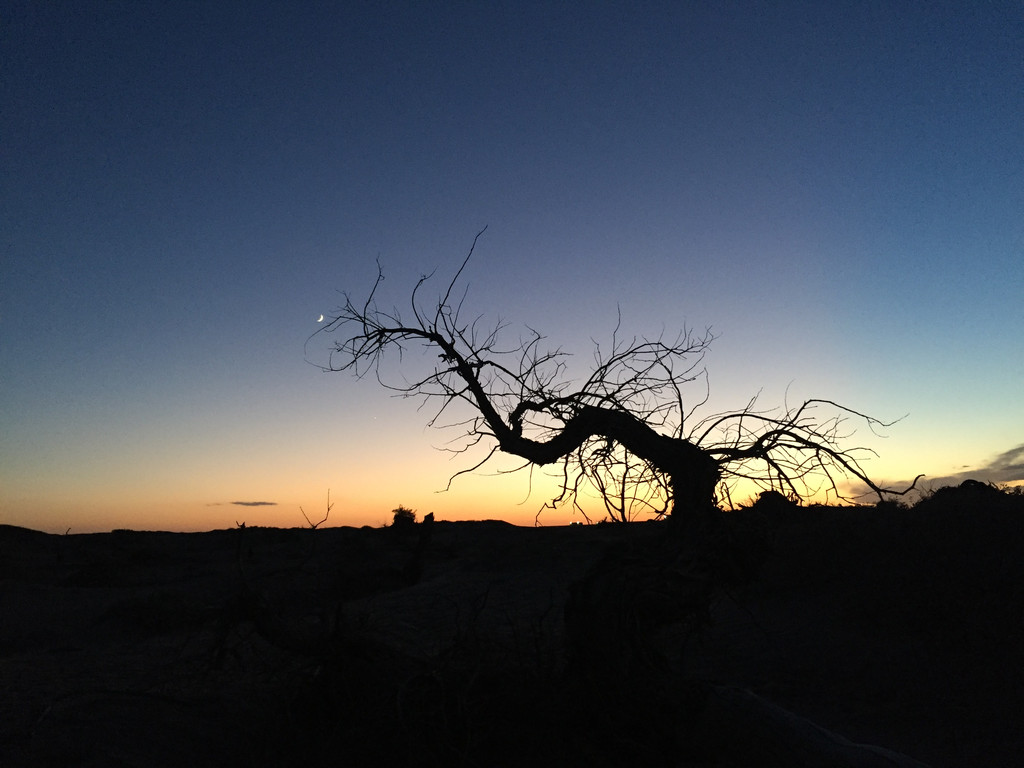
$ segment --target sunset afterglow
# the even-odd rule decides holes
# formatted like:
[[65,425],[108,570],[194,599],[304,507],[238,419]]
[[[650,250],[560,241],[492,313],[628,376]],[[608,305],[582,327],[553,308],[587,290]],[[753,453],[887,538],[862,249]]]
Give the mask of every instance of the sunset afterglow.
[[[0,522],[60,533],[118,529],[204,530],[249,525],[296,527],[334,501],[329,525],[381,525],[399,503],[443,519],[502,519],[529,526],[558,488],[550,470],[494,475],[522,463],[510,456],[453,480],[487,451],[453,456],[443,450],[460,432],[430,428],[433,405],[394,396],[374,379],[320,371],[334,337],[318,332],[347,294],[365,298],[381,265],[380,305],[408,312],[410,292],[422,275],[436,273],[420,292],[426,306],[441,294],[479,230],[487,227],[462,278],[466,314],[488,328],[502,322],[511,347],[533,328],[566,352],[579,379],[622,320],[619,335],[654,337],[710,327],[716,337],[705,360],[711,398],[700,414],[743,408],[755,394],[764,409],[824,397],[893,424],[876,436],[861,422],[847,442],[878,452],[863,465],[879,483],[900,486],[923,472],[926,486],[973,478],[998,484],[1024,481],[1024,301],[1024,92],[1019,9],[1001,3],[965,6],[776,3],[580,8],[527,3],[449,8],[432,4],[292,6],[227,4],[22,3],[2,24],[3,248],[0,287]],[[411,347],[388,371],[411,377],[437,354]],[[581,519],[567,508],[540,514],[546,526]],[[697,381],[685,390],[696,404],[705,394]]]

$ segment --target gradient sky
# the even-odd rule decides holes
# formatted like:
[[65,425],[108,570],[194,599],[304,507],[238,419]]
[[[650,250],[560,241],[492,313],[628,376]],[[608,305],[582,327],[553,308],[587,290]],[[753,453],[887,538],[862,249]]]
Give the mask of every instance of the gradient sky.
[[[332,524],[379,524],[398,503],[445,518],[499,518],[531,524],[546,495],[525,477],[462,477],[444,494],[448,475],[467,465],[435,449],[451,436],[425,427],[429,415],[368,381],[317,370],[330,339],[305,341],[346,290],[360,296],[371,286],[380,257],[386,302],[403,303],[420,273],[453,274],[479,229],[489,226],[467,271],[470,307],[518,326],[528,323],[587,362],[593,338],[608,340],[621,307],[624,332],[643,335],[710,326],[719,337],[707,359],[714,410],[739,407],[760,390],[763,405],[826,396],[885,420],[907,416],[878,439],[862,429],[852,440],[881,452],[867,467],[876,479],[1024,479],[1024,6],[995,2],[435,3],[5,2],[0,27],[0,522],[59,532],[126,528],[188,530],[254,525],[304,526],[299,507],[318,520],[331,489]],[[569,514],[545,512],[542,523],[564,522]]]

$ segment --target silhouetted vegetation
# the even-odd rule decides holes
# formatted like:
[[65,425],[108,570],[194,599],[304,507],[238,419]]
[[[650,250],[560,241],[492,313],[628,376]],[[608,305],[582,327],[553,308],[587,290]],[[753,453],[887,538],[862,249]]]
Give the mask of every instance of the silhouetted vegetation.
[[393,519],[392,525],[399,528],[403,528],[415,524],[417,516],[415,511],[404,506],[404,505],[400,505],[392,511]]
[[330,489],[328,489],[327,494],[326,510],[324,516],[318,521],[314,523],[305,512],[303,508],[300,505],[300,511],[310,528],[314,530],[327,521],[334,505],[330,502]]
[[912,506],[805,507],[772,493],[721,517],[699,546],[681,546],[664,523],[525,529],[499,523],[420,523],[404,530],[325,528],[314,536],[253,526],[204,534],[146,533],[50,536],[0,525],[0,569],[7,602],[21,607],[0,635],[5,672],[4,765],[176,764],[491,766],[635,765],[713,766],[869,764],[866,751],[792,716],[791,709],[851,738],[911,753],[937,768],[965,765],[1013,765],[1024,744],[1015,716],[1024,706],[1024,672],[1018,662],[1024,635],[1024,495],[970,482],[936,491]]
[[[325,370],[373,375],[383,386],[436,404],[430,424],[449,425],[464,432],[455,454],[486,445],[485,457],[464,472],[477,469],[499,452],[522,458],[528,466],[558,466],[562,486],[552,505],[571,503],[586,517],[578,499],[586,486],[596,490],[610,519],[626,523],[641,517],[668,518],[665,526],[605,547],[590,567],[573,575],[564,609],[564,663],[556,675],[536,678],[541,689],[523,693],[529,700],[557,701],[576,715],[571,728],[602,748],[600,760],[575,740],[572,753],[589,755],[588,764],[679,764],[680,754],[699,759],[685,741],[697,736],[699,716],[711,689],[686,674],[686,650],[710,625],[716,603],[754,585],[769,565],[781,530],[812,525],[818,510],[799,506],[800,498],[821,492],[833,499],[845,499],[840,485],[853,480],[874,492],[883,503],[912,489],[886,489],[873,482],[860,464],[866,450],[844,447],[850,419],[874,428],[889,425],[827,399],[810,399],[793,408],[761,410],[754,399],[738,411],[699,416],[709,396],[702,361],[714,335],[683,330],[676,338],[623,338],[618,324],[607,346],[596,345],[592,370],[581,383],[570,376],[568,356],[531,329],[518,341],[503,341],[503,325],[488,326],[465,311],[465,291],[457,286],[477,244],[473,247],[435,303],[419,300],[430,276],[422,277],[412,290],[409,318],[376,305],[383,272],[363,301],[349,297],[323,331],[340,333]],[[464,666],[416,678],[416,696],[403,697],[398,712],[418,697],[431,700],[432,712],[420,711],[416,722],[437,722],[422,739],[447,745],[432,759],[464,764],[489,763],[503,750],[512,765],[520,762],[479,731],[472,718],[486,711],[492,724],[497,716],[473,680],[499,685],[492,667],[475,668],[467,680]],[[722,513],[717,504],[738,481],[751,482],[762,491],[751,508]],[[420,582],[429,535],[420,534],[403,572],[407,584]],[[532,678],[523,668],[498,674],[510,697]],[[519,716],[512,731],[550,733],[550,724]],[[400,506],[391,528],[413,529],[416,515]],[[421,347],[427,352],[425,369],[412,370],[408,347]],[[384,364],[389,353],[398,353],[403,371],[390,378]],[[781,748],[787,760],[798,747]]]
[[[676,338],[623,338],[617,326],[608,346],[595,348],[593,369],[582,384],[571,379],[566,352],[546,347],[544,336],[531,329],[521,341],[503,341],[503,325],[488,327],[465,311],[465,294],[458,286],[480,234],[437,302],[425,305],[419,297],[430,276],[422,277],[412,291],[410,317],[378,307],[375,296],[383,281],[382,271],[364,301],[347,296],[337,315],[318,332],[341,333],[324,371],[349,371],[360,377],[370,372],[387,388],[437,403],[431,425],[450,417],[451,425],[466,432],[461,452],[482,444],[490,446],[485,458],[467,471],[478,468],[499,451],[519,457],[529,465],[559,465],[563,480],[560,494],[551,502],[576,504],[584,486],[596,488],[610,517],[624,522],[642,515],[672,515],[673,521],[707,516],[730,484],[743,479],[794,498],[821,491],[841,499],[840,483],[853,478],[881,497],[908,491],[877,487],[860,464],[863,449],[842,447],[849,419],[858,419],[873,429],[887,424],[826,399],[809,399],[793,409],[760,410],[754,398],[741,410],[698,417],[698,410],[707,402],[707,377],[701,361],[713,339],[711,332],[696,333],[684,329]],[[408,376],[389,378],[381,365],[388,353],[401,354],[410,344],[431,351],[432,364]]]

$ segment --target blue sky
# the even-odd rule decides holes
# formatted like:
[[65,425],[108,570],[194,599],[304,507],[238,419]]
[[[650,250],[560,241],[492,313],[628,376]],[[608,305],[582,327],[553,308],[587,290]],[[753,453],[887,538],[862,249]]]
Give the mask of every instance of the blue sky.
[[438,495],[459,464],[435,449],[449,437],[425,427],[427,415],[369,382],[323,373],[305,361],[326,349],[304,346],[319,316],[370,287],[380,258],[388,300],[401,304],[421,273],[452,274],[480,228],[488,227],[467,272],[470,305],[516,326],[528,323],[586,362],[593,338],[607,339],[621,307],[624,331],[644,335],[711,326],[718,337],[707,360],[714,409],[740,407],[759,390],[765,406],[821,395],[887,420],[908,415],[881,440],[861,432],[852,439],[881,452],[868,469],[884,482],[926,473],[933,482],[970,475],[1001,482],[1024,481],[1024,215],[1024,11],[1018,3],[621,3],[45,3],[14,3],[0,19],[0,200],[0,521],[48,530],[203,529],[249,524],[298,525],[331,494],[337,524],[382,523],[399,503],[443,517],[498,517],[531,524],[545,494],[522,478],[466,477]]

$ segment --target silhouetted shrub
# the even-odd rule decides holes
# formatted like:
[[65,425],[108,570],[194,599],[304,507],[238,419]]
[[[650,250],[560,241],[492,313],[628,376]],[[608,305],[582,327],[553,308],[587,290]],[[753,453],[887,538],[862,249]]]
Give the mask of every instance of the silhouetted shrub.
[[393,527],[400,528],[413,525],[416,521],[416,514],[414,510],[407,508],[403,505],[400,505],[393,510]]
[[971,479],[967,479],[957,486],[946,486],[938,489],[917,503],[914,509],[932,511],[947,511],[990,510],[1000,508],[1010,497],[994,485]]
[[767,490],[760,492],[754,504],[754,508],[792,508],[796,503],[780,492],[775,490]]
[[883,513],[895,513],[908,510],[908,506],[905,502],[892,499],[883,499],[875,503],[874,508],[877,511]]
[[763,516],[776,524],[793,520],[798,516],[799,505],[794,501],[778,491],[768,490],[760,493],[751,508],[755,514]]

